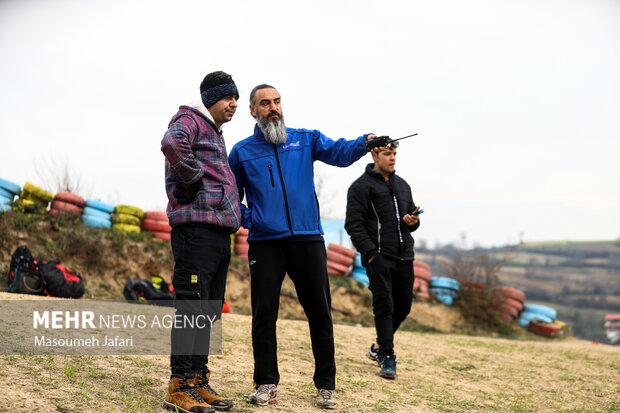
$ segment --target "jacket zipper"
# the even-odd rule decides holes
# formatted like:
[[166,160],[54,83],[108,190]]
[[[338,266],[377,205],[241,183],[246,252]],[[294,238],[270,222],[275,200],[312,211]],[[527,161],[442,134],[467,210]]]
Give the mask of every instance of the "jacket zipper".
[[271,183],[272,187],[275,187],[274,177],[273,176],[272,165],[270,164],[269,163],[268,167],[270,175]]
[[370,200],[371,205],[377,219],[377,227],[378,227],[377,231],[378,245],[378,252],[376,253],[380,253],[381,251],[381,246],[380,242],[381,236],[380,238],[381,224],[379,218],[379,216],[377,212],[373,202],[371,201]]
[[292,236],[293,234],[291,221],[288,203],[285,186],[281,169],[281,166],[279,160],[279,156],[277,150],[277,148],[275,144],[273,144],[273,147],[275,155],[280,180],[282,188],[284,198],[287,220],[288,224],[291,235]]
[[[392,186],[391,183],[387,183],[394,202],[397,228],[398,232],[399,240],[399,249],[400,251],[400,246],[403,242],[403,239],[401,229],[399,212],[398,201]],[[403,261],[402,257],[400,261]]]
[[399,239],[400,243],[403,243],[403,239],[401,229],[400,221],[398,204],[397,203],[397,199],[395,195],[393,195],[393,199],[395,207],[396,214],[396,218],[398,231]]

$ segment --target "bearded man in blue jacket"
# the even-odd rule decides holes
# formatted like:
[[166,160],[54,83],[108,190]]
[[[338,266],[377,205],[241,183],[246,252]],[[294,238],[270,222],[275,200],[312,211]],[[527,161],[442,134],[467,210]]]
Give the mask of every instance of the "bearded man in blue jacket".
[[249,229],[249,258],[251,278],[252,330],[255,392],[248,397],[251,403],[264,405],[275,399],[280,378],[277,363],[276,323],[278,315],[280,290],[286,272],[294,283],[299,301],[308,319],[313,353],[315,360],[314,383],[317,389],[316,402],[320,408],[335,408],[336,404],[333,394],[335,387],[335,368],[333,327],[331,312],[331,297],[326,266],[326,254],[314,182],[313,163],[318,160],[334,166],[347,167],[359,159],[367,152],[365,141],[377,137],[371,134],[349,141],[342,139],[334,141],[316,130],[286,128],[283,119],[280,94],[273,86],[262,84],[253,89],[250,96],[250,112],[257,121],[253,135],[237,143],[229,154],[229,163],[236,178],[240,201],[245,197],[246,205],[241,204],[242,226]]

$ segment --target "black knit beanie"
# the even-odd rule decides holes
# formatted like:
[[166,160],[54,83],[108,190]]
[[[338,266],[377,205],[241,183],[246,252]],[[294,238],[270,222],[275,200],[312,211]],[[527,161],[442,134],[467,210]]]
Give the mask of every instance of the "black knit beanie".
[[202,101],[206,108],[209,108],[222,98],[228,96],[234,95],[238,98],[239,94],[236,86],[230,75],[222,71],[217,71],[209,74],[204,78],[200,86],[201,97]]

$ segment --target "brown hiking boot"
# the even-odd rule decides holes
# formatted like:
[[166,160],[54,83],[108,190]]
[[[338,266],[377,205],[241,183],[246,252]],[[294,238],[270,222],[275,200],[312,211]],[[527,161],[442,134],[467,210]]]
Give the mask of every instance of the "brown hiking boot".
[[193,383],[194,388],[201,397],[209,404],[219,411],[227,411],[233,408],[233,401],[222,396],[212,389],[209,383],[210,372],[206,371],[197,372],[193,379],[187,381]]
[[169,410],[187,413],[213,413],[215,412],[214,408],[207,404],[197,392],[192,382],[183,378],[171,378],[169,381],[169,385],[165,397],[163,407]]

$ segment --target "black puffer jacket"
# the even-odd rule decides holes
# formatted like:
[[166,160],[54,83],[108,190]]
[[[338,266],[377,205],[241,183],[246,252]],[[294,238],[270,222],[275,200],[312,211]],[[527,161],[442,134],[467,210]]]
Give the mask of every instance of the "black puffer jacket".
[[382,175],[373,169],[374,164],[368,164],[364,174],[353,183],[348,189],[345,228],[352,240],[354,246],[362,255],[362,261],[364,265],[370,258],[379,253],[388,257],[401,260],[414,260],[414,242],[411,232],[416,230],[419,226],[419,222],[413,226],[409,226],[404,223],[403,217],[414,210],[416,206],[413,201],[410,187],[407,182],[394,173],[390,174],[390,185],[386,182]]

